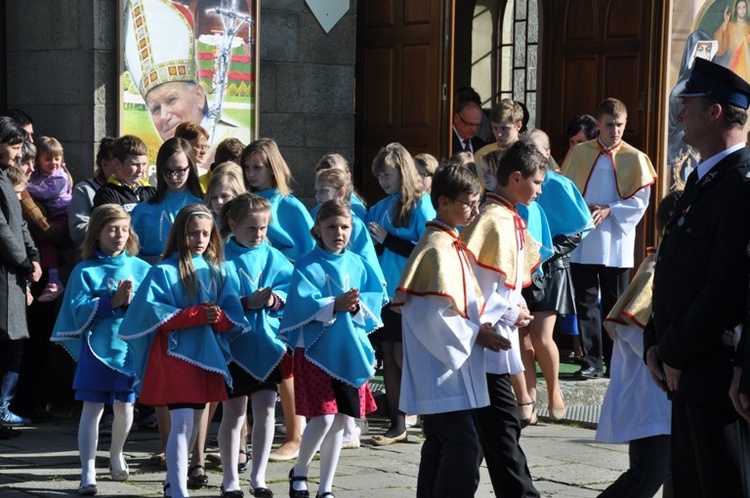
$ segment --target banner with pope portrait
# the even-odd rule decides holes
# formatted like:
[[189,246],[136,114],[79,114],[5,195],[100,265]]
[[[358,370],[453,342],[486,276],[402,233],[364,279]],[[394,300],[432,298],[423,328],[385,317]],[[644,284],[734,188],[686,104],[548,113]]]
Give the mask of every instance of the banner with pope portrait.
[[185,120],[205,128],[209,135],[208,145],[211,151],[225,138],[236,138],[246,145],[257,137],[257,107],[258,15],[257,0],[122,0],[121,7],[121,104],[119,135],[130,134],[140,136],[148,146],[150,162],[154,163],[160,144],[173,136],[177,125]]
[[731,69],[746,80],[750,82],[750,10],[749,0],[673,0],[672,9],[671,50],[667,77],[669,93],[668,98],[668,113],[667,166],[670,173],[669,189],[682,189],[689,174],[699,162],[700,158],[696,150],[681,141],[684,131],[677,118],[682,106],[681,102],[677,95],[683,90],[694,61],[698,57],[708,59]]

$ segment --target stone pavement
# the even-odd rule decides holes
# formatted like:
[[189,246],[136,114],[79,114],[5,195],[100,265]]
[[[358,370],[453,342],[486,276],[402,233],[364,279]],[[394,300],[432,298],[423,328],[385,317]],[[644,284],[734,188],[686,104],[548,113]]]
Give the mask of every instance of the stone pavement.
[[[554,424],[541,419],[538,425],[523,430],[521,443],[528,457],[531,473],[538,490],[544,497],[579,498],[594,497],[628,467],[627,445],[601,445],[594,441],[594,433],[589,422]],[[0,442],[0,498],[77,496],[80,470],[76,446],[77,420],[58,420],[24,428],[22,437]],[[409,429],[409,442],[383,447],[372,446],[370,436],[384,431],[384,420],[370,419],[370,435],[363,435],[360,449],[343,450],[334,483],[334,491],[338,497],[411,497],[415,495],[421,437],[419,428]],[[128,482],[112,482],[108,474],[107,438],[102,439],[97,463],[99,496],[160,496],[165,471],[148,465],[148,456],[157,449],[158,437],[156,431],[136,430],[131,433],[126,446],[126,456],[132,473]],[[580,406],[599,406],[606,384],[606,380],[580,382],[564,382],[563,389],[572,414]],[[278,497],[287,495],[286,477],[292,464],[287,462],[270,462],[267,475],[268,485]],[[219,497],[220,467],[208,462],[209,487],[190,493],[195,497]],[[486,470],[482,467],[482,481],[476,497],[494,496]],[[319,474],[318,462],[314,462],[310,472],[312,493],[316,490],[315,480]],[[541,381],[540,386],[540,406],[546,398]],[[218,424],[214,423],[209,439],[217,434]],[[247,473],[242,481],[247,497]]]

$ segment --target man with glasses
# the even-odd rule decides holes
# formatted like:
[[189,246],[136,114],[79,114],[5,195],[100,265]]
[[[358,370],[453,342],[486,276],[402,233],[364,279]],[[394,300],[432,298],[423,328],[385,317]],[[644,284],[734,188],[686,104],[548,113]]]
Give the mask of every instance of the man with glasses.
[[453,135],[452,154],[461,151],[466,151],[474,153],[487,144],[477,134],[482,124],[483,114],[481,107],[472,101],[460,101],[456,105],[453,117]]

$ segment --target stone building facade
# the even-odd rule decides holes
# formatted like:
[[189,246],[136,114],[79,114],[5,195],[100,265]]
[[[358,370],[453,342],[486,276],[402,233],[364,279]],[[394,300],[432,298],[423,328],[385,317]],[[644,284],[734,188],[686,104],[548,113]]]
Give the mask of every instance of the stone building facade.
[[[5,73],[0,79],[0,102],[3,108],[18,107],[34,117],[36,134],[54,136],[63,143],[66,161],[76,181],[91,176],[98,142],[103,136],[118,134],[118,94],[121,69],[118,60],[118,0],[1,0],[0,5],[0,28],[5,31],[0,52]],[[334,151],[352,159],[354,146],[354,108],[356,35],[355,2],[329,33],[325,33],[303,0],[260,0],[259,123],[259,136],[275,138],[296,179],[295,192],[304,199],[312,196],[315,163],[324,153]]]

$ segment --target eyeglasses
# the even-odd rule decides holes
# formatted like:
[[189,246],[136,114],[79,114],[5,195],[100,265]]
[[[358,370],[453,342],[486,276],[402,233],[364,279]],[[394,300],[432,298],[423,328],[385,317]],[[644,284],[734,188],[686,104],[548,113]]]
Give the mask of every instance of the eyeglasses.
[[197,144],[199,145],[194,145],[193,148],[197,151],[205,152],[209,150],[209,145],[205,144]]
[[461,114],[457,112],[458,113],[456,113],[464,125],[471,128],[477,128],[481,127],[481,123],[472,123],[468,122],[463,118]]
[[457,198],[454,198],[453,200],[462,204],[466,206],[471,210],[477,209],[478,210],[481,204],[477,201],[470,203]]
[[170,169],[166,169],[164,172],[164,176],[168,178],[171,177],[178,177],[183,175],[184,174],[188,171],[190,167],[188,166],[184,168]]

